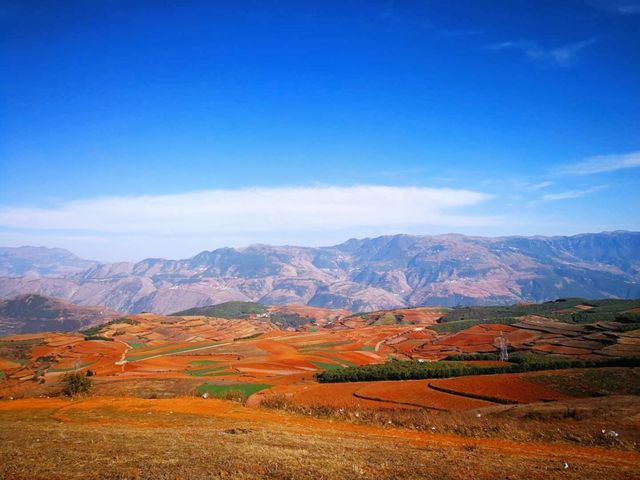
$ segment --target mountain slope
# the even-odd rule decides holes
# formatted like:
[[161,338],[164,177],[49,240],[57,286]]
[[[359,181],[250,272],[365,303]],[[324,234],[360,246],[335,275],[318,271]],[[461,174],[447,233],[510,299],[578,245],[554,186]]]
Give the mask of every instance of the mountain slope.
[[70,304],[56,299],[33,294],[27,294],[0,302],[0,336],[20,333],[72,331],[106,322],[118,316],[118,313],[103,307],[87,307]]
[[[168,313],[230,301],[258,302],[264,304],[304,304],[312,306],[359,311],[419,305],[488,305],[526,301],[537,302],[555,299],[559,297],[632,298],[640,297],[640,232],[608,232],[564,237],[508,237],[496,238],[474,237],[453,234],[432,236],[393,235],[361,240],[353,239],[339,245],[321,248],[256,245],[241,249],[225,248],[203,252],[189,259],[178,260],[148,259],[135,263],[96,264],[82,271],[63,275],[40,272],[38,276],[0,278],[0,298],[27,293],[38,293],[60,297],[80,305],[103,305],[125,312],[150,311]],[[6,271],[0,256],[0,271]]]

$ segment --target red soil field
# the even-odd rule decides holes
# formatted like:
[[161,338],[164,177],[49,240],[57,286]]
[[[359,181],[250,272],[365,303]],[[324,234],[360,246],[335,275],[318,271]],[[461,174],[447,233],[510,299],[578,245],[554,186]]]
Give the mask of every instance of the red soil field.
[[0,359],[0,370],[8,370],[18,368],[21,366],[19,363],[4,359]]
[[[307,406],[322,406],[334,408],[390,409],[403,408],[417,408],[408,406],[357,398],[353,394],[367,384],[361,383],[342,383],[338,384],[318,384],[277,386],[262,394],[262,396],[272,394],[284,394],[297,404]],[[256,401],[260,401],[260,392],[256,397]]]
[[588,355],[592,353],[589,349],[565,346],[556,345],[548,344],[538,345],[532,347],[532,350],[542,352],[554,354],[571,355]]
[[429,384],[464,394],[478,395],[520,403],[526,403],[570,399],[571,397],[555,391],[536,383],[526,381],[526,374],[498,374],[494,375],[484,375],[460,377],[445,379],[430,380]]
[[451,411],[452,410],[466,410],[485,407],[493,405],[492,403],[480,400],[462,397],[433,390],[428,387],[429,380],[410,380],[406,381],[373,382],[365,384],[361,388],[356,390],[356,395],[361,395],[369,398],[416,405],[426,408]]

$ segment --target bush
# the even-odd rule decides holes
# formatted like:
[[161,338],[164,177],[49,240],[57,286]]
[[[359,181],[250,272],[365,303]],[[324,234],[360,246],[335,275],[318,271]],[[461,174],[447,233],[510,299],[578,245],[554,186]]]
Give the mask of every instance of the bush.
[[92,384],[91,379],[81,372],[73,372],[66,374],[63,378],[64,387],[63,390],[63,394],[71,397],[80,394],[87,393],[91,390]]

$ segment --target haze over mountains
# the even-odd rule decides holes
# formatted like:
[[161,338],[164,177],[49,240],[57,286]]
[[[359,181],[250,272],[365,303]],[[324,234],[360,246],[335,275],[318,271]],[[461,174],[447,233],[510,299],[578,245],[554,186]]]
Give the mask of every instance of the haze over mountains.
[[202,252],[190,259],[172,260],[150,258],[137,262],[101,263],[80,259],[66,250],[37,247],[0,248],[0,299],[23,294],[40,294],[60,298],[79,305],[102,305],[121,312],[149,312],[166,313],[233,300],[253,301],[274,305],[296,303],[357,311],[420,305],[475,305],[509,303],[524,301],[540,302],[566,296],[640,298],[640,232],[607,232],[553,237],[472,237],[454,234],[431,236],[394,235],[363,239],[352,239],[336,246],[315,248],[308,247],[255,245],[244,248],[224,248]]

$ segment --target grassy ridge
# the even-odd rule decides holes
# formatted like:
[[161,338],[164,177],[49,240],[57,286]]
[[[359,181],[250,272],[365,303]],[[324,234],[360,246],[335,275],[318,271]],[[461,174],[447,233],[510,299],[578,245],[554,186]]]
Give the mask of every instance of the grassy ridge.
[[81,330],[78,332],[88,337],[96,336],[102,333],[103,329],[111,325],[120,324],[125,324],[136,325],[140,323],[136,320],[125,317],[120,317],[110,321],[87,329]]
[[[568,298],[539,304],[521,304],[501,306],[488,306],[458,307],[451,310],[444,316],[442,323],[454,322],[463,320],[490,321],[495,324],[498,319],[506,319],[526,315],[540,315],[562,321],[576,323],[592,323],[598,321],[615,321],[625,323],[640,323],[640,315],[627,311],[636,308],[640,308],[640,300],[626,300],[612,299],[590,300],[579,298]],[[576,308],[581,305],[592,307],[587,310]]]
[[197,307],[171,314],[171,316],[204,316],[231,319],[239,319],[246,318],[252,314],[261,314],[266,312],[266,307],[258,303],[252,302],[231,301],[219,304],[203,307]]
[[475,320],[462,320],[450,321],[433,325],[429,325],[428,328],[437,332],[446,333],[455,333],[467,329],[476,325],[485,324],[504,324],[509,325],[519,322],[515,318],[511,317],[507,318],[498,318]]

